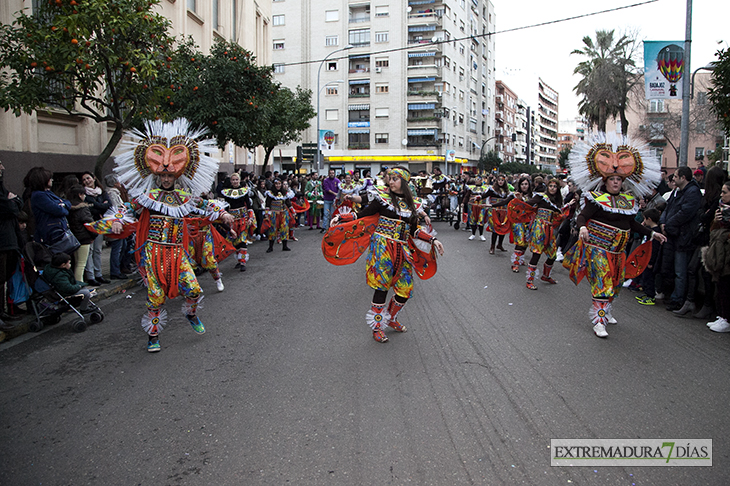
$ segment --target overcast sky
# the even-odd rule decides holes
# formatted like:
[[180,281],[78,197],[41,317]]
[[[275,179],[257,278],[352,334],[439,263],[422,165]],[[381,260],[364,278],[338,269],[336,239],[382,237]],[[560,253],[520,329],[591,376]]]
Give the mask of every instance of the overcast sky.
[[[496,16],[496,80],[502,80],[531,106],[536,104],[537,88],[536,81],[537,75],[560,94],[559,120],[572,119],[578,115],[577,98],[572,90],[580,78],[572,74],[575,67],[584,57],[570,54],[572,50],[583,48],[582,38],[587,35],[595,39],[595,30],[637,31],[640,40],[685,41],[686,0],[660,0],[648,4],[612,12],[535,28],[500,34],[499,31],[640,3],[644,0],[606,0],[602,2],[569,0],[546,1],[542,0],[493,0]],[[730,0],[694,0],[692,12],[692,41],[691,62],[692,70],[705,65],[714,60],[716,51],[730,45]]]

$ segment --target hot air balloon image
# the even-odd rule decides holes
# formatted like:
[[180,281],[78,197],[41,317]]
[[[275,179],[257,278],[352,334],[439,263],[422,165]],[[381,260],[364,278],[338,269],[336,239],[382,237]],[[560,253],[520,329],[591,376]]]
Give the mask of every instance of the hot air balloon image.
[[658,69],[661,73],[670,83],[670,96],[673,97],[677,96],[677,88],[676,83],[681,80],[684,69],[684,49],[676,44],[669,44],[660,50],[656,60]]

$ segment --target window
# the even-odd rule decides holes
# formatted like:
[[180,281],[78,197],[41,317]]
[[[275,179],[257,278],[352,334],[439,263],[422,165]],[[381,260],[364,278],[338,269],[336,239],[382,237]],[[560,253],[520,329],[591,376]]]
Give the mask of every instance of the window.
[[387,58],[376,58],[375,61],[375,66],[378,67],[389,67],[389,59]]
[[284,64],[273,64],[274,74],[281,74],[285,72],[285,68]]
[[328,61],[327,64],[327,70],[330,71],[337,71],[338,69],[338,61]]
[[388,30],[383,32],[376,32],[375,35],[375,42],[378,43],[385,43],[389,41],[389,34]]
[[274,15],[272,16],[272,20],[273,26],[278,26],[285,25],[285,17],[284,13],[279,15]]
[[699,105],[705,105],[707,102],[707,92],[698,92],[697,95],[696,100],[696,104]]
[[387,144],[389,140],[389,134],[387,133],[376,133],[375,136],[375,143],[378,144]]
[[212,5],[212,25],[214,30],[218,30],[220,26],[219,23],[219,6],[220,0],[213,0]]
[[657,113],[664,112],[664,100],[660,99],[655,99],[657,100],[650,100],[649,103],[649,112],[652,113]]
[[375,16],[378,17],[385,17],[389,16],[389,8],[388,4],[383,6],[376,6],[375,9]]
[[375,92],[378,93],[388,93],[389,91],[389,87],[387,83],[383,83],[379,84],[376,83],[375,88]]
[[696,131],[697,133],[702,134],[706,133],[706,121],[702,120],[698,121],[697,120]]
[[285,48],[285,44],[283,39],[275,39],[273,42],[273,49],[276,50],[282,50]]
[[388,118],[389,116],[389,108],[385,107],[386,108],[375,108],[375,118]]
[[339,11],[337,10],[329,10],[325,11],[325,21],[328,22],[334,22],[339,20]]
[[338,93],[338,86],[334,85],[336,86],[327,86],[326,89],[325,94],[328,95],[337,95]]
[[695,160],[702,160],[704,157],[704,147],[696,147],[695,150]]
[[339,44],[339,37],[340,36],[336,35],[325,36],[325,45],[328,46],[338,46]]
[[187,0],[187,9],[193,12],[197,11],[196,10],[196,0]]
[[339,119],[338,110],[339,109],[329,109],[325,110],[325,119],[329,121],[335,121]]
[[349,43],[354,46],[370,46],[370,29],[358,29],[354,30],[349,30]]
[[466,54],[465,53],[465,48],[464,44],[460,43],[458,47],[459,53],[462,55]]

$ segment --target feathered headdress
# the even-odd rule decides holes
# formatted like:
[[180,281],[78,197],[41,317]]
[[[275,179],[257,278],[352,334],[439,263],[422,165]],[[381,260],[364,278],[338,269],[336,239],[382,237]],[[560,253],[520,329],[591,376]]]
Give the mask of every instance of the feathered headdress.
[[146,122],[144,133],[136,129],[125,133],[125,139],[120,145],[121,153],[115,157],[116,166],[114,170],[120,181],[134,197],[155,187],[154,176],[169,173],[174,175],[182,189],[194,195],[210,190],[217,173],[219,162],[206,154],[219,151],[214,139],[197,140],[206,134],[205,128],[192,129],[187,119],[181,118],[168,123],[156,120]]
[[617,176],[623,178],[625,188],[638,197],[651,194],[652,190],[661,180],[661,164],[660,159],[651,153],[645,144],[637,144],[625,137],[614,133],[607,134],[599,132],[588,135],[586,141],[581,141],[571,150],[568,160],[571,175],[577,187],[586,192],[596,190],[608,177]]

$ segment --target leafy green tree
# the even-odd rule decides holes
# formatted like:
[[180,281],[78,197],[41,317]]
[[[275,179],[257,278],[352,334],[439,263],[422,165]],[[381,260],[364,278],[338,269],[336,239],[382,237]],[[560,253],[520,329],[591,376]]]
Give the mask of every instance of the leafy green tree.
[[310,120],[317,114],[311,102],[312,94],[310,90],[303,90],[298,86],[294,92],[285,87],[277,86],[273,94],[266,102],[265,106],[266,118],[260,122],[265,126],[263,139],[261,143],[266,152],[264,160],[266,165],[272,152],[276,146],[298,141],[301,139],[301,132],[307,129],[310,125]]
[[563,169],[567,169],[567,161],[570,153],[572,149],[572,146],[565,146],[560,152],[558,158],[558,162],[559,166]]
[[726,49],[717,51],[716,55],[718,59],[713,63],[712,80],[712,86],[709,90],[708,97],[712,105],[712,109],[717,116],[724,132],[728,136],[730,136],[730,49]]
[[490,150],[490,151],[480,157],[478,164],[478,168],[482,171],[491,173],[493,169],[499,169],[503,161],[499,156],[497,151]]
[[201,54],[190,40],[181,44],[178,51],[180,77],[170,103],[170,116],[184,116],[194,124],[207,127],[217,140],[221,149],[230,141],[238,146],[251,149],[263,144],[267,134],[268,115],[267,104],[275,95],[277,86],[272,82],[272,66],[258,66],[254,55],[233,42],[219,41],[212,47],[210,55]]
[[583,38],[583,48],[574,50],[571,54],[577,54],[587,58],[576,66],[574,73],[583,77],[573,89],[581,98],[579,102],[579,112],[586,117],[590,124],[605,132],[608,118],[620,116],[623,133],[628,133],[628,121],[626,115],[629,103],[629,94],[634,86],[639,80],[639,74],[636,65],[637,44],[635,35],[624,35],[615,40],[615,31],[598,30],[595,42],[589,35]]
[[173,39],[168,35],[169,20],[152,11],[160,0],[54,0],[38,2],[39,8],[31,15],[20,12],[13,23],[0,28],[0,107],[19,115],[41,109],[52,108],[99,122],[110,122],[115,129],[96,161],[95,172],[100,177],[104,165],[122,137],[123,131],[140,122],[143,117],[153,116],[169,94],[174,74],[171,68]]

